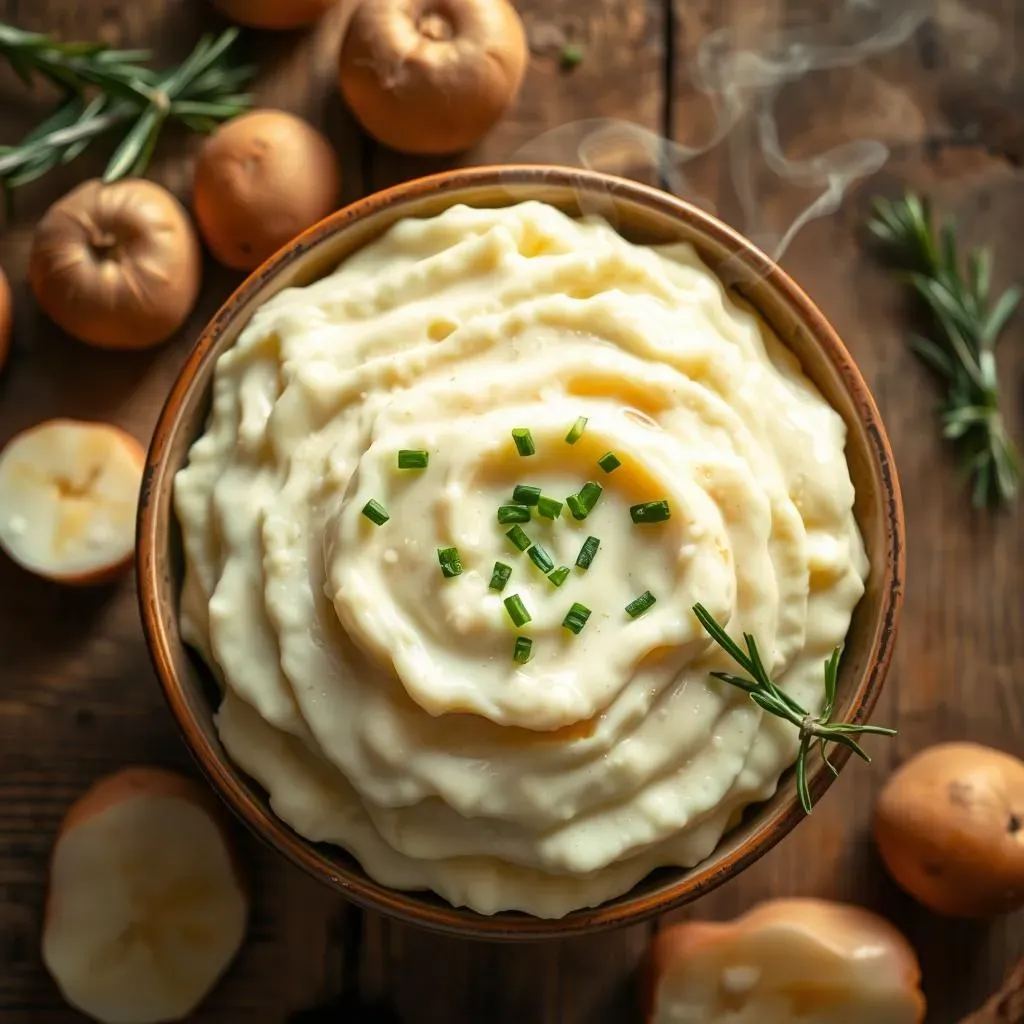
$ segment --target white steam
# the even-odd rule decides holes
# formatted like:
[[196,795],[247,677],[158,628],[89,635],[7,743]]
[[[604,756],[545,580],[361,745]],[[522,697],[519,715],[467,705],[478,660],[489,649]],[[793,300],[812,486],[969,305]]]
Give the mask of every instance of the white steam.
[[[712,112],[710,132],[701,140],[687,143],[669,141],[643,127],[625,121],[601,119],[576,122],[545,133],[516,153],[516,162],[560,162],[662,182],[672,192],[724,217],[777,260],[806,223],[836,210],[852,183],[880,170],[890,153],[883,139],[849,138],[823,151],[798,158],[788,156],[780,140],[778,112],[782,90],[809,75],[856,66],[905,44],[934,9],[931,0],[837,0],[829,23],[771,28],[743,20],[708,33],[699,46],[687,75],[703,108]],[[775,192],[781,184],[801,194],[797,207],[777,201]],[[728,183],[731,199],[722,199],[723,177]],[[708,162],[713,163],[713,181],[708,181]]]

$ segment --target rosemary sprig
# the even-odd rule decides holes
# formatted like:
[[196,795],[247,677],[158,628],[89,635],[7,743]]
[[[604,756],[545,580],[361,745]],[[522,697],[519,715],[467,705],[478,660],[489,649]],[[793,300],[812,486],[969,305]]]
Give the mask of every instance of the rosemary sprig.
[[936,329],[933,339],[913,335],[910,347],[947,385],[946,397],[939,409],[944,436],[961,446],[964,474],[973,478],[972,501],[976,507],[1012,501],[1018,495],[1021,473],[1021,457],[1007,432],[999,403],[997,369],[994,351],[999,336],[1021,299],[1020,288],[1009,288],[992,304],[989,295],[991,253],[980,247],[970,251],[961,270],[954,225],[946,222],[935,233],[928,201],[908,193],[898,201],[876,199],[868,229],[881,240],[933,317]]
[[713,677],[745,691],[754,703],[766,711],[798,727],[800,740],[795,768],[798,795],[804,811],[809,814],[812,810],[812,800],[807,779],[807,758],[813,744],[817,744],[822,760],[835,777],[838,772],[828,756],[827,744],[841,744],[868,763],[871,759],[854,737],[861,734],[896,735],[896,730],[879,726],[830,722],[835,705],[840,651],[838,646],[824,664],[825,703],[820,714],[814,717],[789,695],[775,686],[760,656],[754,636],[745,633],[743,637],[748,651],[743,651],[703,605],[695,604],[693,612],[709,635],[747,674],[749,678],[718,671],[710,673]]
[[33,73],[61,87],[67,97],[48,118],[17,145],[0,147],[0,186],[9,191],[36,179],[60,164],[67,164],[79,156],[92,141],[116,128],[128,128],[105,170],[104,181],[144,174],[166,121],[173,118],[195,131],[210,132],[222,121],[238,115],[251,105],[251,97],[242,91],[254,76],[254,68],[234,65],[226,57],[239,32],[230,28],[218,36],[204,35],[184,62],[175,69],[158,73],[143,64],[151,54],[142,50],[114,50],[95,43],[60,43],[45,35],[30,33],[0,22],[0,54],[28,85]]

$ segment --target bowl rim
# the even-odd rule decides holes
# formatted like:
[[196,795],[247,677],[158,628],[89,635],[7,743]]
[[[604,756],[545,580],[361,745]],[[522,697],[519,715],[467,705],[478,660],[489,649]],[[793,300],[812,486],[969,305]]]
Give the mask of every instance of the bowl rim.
[[[706,211],[654,187],[604,173],[554,165],[512,164],[455,169],[407,181],[356,200],[309,228],[256,269],[231,294],[207,324],[176,377],[158,418],[147,453],[139,500],[136,553],[137,591],[144,636],[160,685],[186,745],[207,780],[233,813],[257,836],[310,875],[359,904],[409,924],[462,937],[496,940],[532,940],[567,937],[641,922],[689,903],[743,871],[780,842],[803,817],[789,768],[782,777],[789,796],[726,857],[688,869],[665,869],[679,876],[637,896],[631,891],[595,907],[581,909],[555,920],[511,912],[485,916],[421,891],[405,892],[376,883],[358,864],[355,872],[327,865],[314,844],[258,804],[250,790],[257,785],[213,748],[190,709],[174,667],[168,629],[157,594],[167,555],[158,548],[158,482],[169,488],[174,477],[166,465],[195,379],[205,363],[215,357],[218,339],[271,279],[307,250],[383,209],[395,209],[433,193],[499,185],[523,187],[568,186],[619,197],[700,230],[768,283],[790,307],[836,371],[868,437],[875,469],[883,486],[886,547],[880,616],[875,625],[871,652],[851,699],[852,721],[866,721],[876,703],[891,660],[904,589],[905,554],[902,498],[891,447],[877,406],[857,366],[831,324],[794,280],[750,241]],[[815,803],[831,785],[833,775],[819,761],[808,782]],[[831,758],[840,769],[851,753],[840,747]]]

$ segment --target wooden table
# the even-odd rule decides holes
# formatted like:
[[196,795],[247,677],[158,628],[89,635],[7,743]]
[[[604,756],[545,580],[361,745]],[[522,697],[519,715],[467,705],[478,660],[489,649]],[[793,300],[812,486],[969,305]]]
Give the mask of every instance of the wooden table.
[[[873,744],[874,766],[851,765],[809,821],[749,872],[691,908],[692,915],[725,918],[774,895],[811,894],[860,900],[895,919],[918,947],[935,1024],[955,1021],[994,988],[1012,960],[1024,953],[1024,916],[967,924],[933,918],[896,890],[881,870],[867,831],[874,796],[890,769],[918,749],[935,741],[968,738],[1019,752],[1024,748],[1023,520],[1019,509],[1001,517],[971,512],[933,418],[935,391],[904,343],[907,325],[903,294],[865,252],[860,230],[870,194],[911,184],[960,217],[965,238],[993,244],[998,284],[1019,270],[1024,224],[1024,125],[1014,59],[1021,45],[1024,5],[1004,0],[960,6],[936,0],[933,14],[911,42],[862,66],[823,72],[782,89],[776,105],[781,143],[789,157],[809,157],[850,136],[885,139],[893,151],[888,165],[834,214],[811,224],[787,251],[783,262],[832,318],[874,390],[894,443],[906,501],[910,581],[898,652],[876,719],[900,727],[898,741]],[[193,771],[160,694],[143,645],[131,580],[101,591],[71,591],[36,580],[0,560],[0,1018],[6,1024],[55,1024],[79,1018],[62,1004],[39,959],[40,925],[48,850],[65,807],[98,775],[131,762],[154,762]],[[641,927],[594,939],[520,947],[475,945],[420,933],[350,909],[247,836],[239,837],[254,879],[254,914],[248,942],[224,981],[193,1019],[206,1023],[278,1022],[352,984],[389,997],[409,1023],[609,1024],[636,1021],[632,974],[653,929]],[[732,25],[745,46],[760,46],[774,24],[813,25],[839,5],[821,0],[517,0],[535,53],[515,112],[464,162],[506,161],[518,154],[577,163],[581,138],[594,165],[656,179],[657,169],[633,136],[593,136],[594,124],[538,135],[584,118],[621,118],[685,145],[706,137],[714,122],[709,106],[694,88],[689,66],[713,28]],[[64,336],[36,312],[23,280],[32,227],[45,206],[100,165],[84,160],[18,193],[15,216],[0,238],[0,259],[16,290],[16,336],[14,356],[0,383],[0,443],[36,421],[59,415],[112,420],[147,440],[161,401],[197,330],[239,279],[209,263],[202,303],[176,341],[154,352],[123,356],[89,349]],[[253,41],[261,66],[259,100],[304,114],[327,130],[345,162],[345,200],[447,164],[399,157],[362,137],[336,95],[334,61],[345,12],[340,9],[312,33]],[[154,45],[162,57],[180,58],[212,17],[201,0],[1,0],[2,17],[22,27],[125,45]],[[755,233],[782,223],[814,193],[754,174],[756,225],[731,195],[732,166],[745,155],[738,135],[688,167],[693,185],[737,225]],[[1012,432],[1023,439],[1024,318],[1020,316],[1003,342],[1001,367]],[[195,139],[166,139],[153,175],[187,198]],[[16,81],[4,77],[1,142],[13,142],[38,114]],[[559,66],[565,40],[581,45],[584,60],[571,71]]]

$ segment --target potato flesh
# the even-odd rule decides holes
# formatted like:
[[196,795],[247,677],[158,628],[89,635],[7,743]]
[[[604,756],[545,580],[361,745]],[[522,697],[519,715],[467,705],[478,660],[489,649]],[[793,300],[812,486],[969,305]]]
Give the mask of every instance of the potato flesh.
[[106,1024],[146,1024],[183,1019],[210,990],[239,947],[246,927],[247,905],[221,833],[208,814],[187,800],[174,797],[137,796],[114,805],[76,826],[60,838],[54,852],[47,920],[43,940],[43,960],[69,1003]]
[[142,472],[142,453],[133,440],[104,425],[53,420],[14,438],[0,456],[0,543],[21,566],[43,575],[63,577],[87,576],[127,561],[133,552],[135,516]]
[[653,1024],[914,1024],[918,1019],[918,1003],[896,970],[887,968],[883,950],[860,950],[858,955],[841,956],[805,935],[776,929],[718,944],[695,955],[683,957],[669,968],[659,984]]

